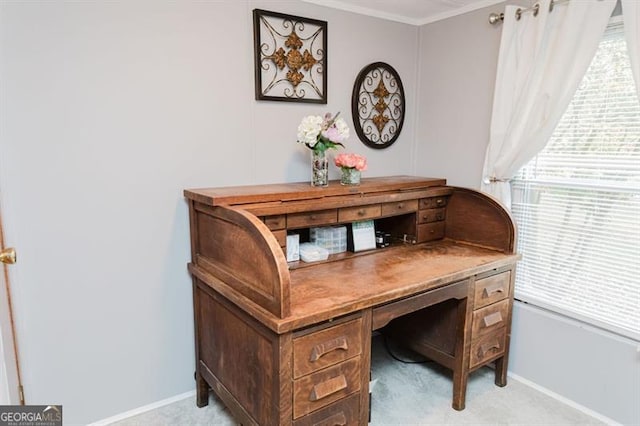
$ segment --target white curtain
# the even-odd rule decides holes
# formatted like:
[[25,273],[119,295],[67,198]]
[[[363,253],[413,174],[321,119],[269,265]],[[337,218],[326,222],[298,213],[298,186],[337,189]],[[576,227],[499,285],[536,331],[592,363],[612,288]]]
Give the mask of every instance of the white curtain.
[[624,26],[627,46],[636,87],[639,96],[640,98],[640,0],[621,0]]
[[541,0],[537,17],[530,11],[522,13],[520,20],[516,19],[517,6],[506,6],[500,47],[489,142],[486,153],[483,174],[482,190],[495,196],[510,209],[511,203],[511,189],[508,180],[544,147],[572,98],[592,59],[615,6],[616,0],[589,1],[571,0],[567,3],[556,4],[550,12],[550,0]]

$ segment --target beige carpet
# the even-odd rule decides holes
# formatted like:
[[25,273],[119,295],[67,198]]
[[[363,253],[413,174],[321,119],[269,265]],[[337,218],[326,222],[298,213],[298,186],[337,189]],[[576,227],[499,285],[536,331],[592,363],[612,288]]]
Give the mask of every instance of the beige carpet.
[[[505,388],[495,387],[493,370],[484,368],[473,373],[469,379],[465,410],[459,412],[451,409],[451,372],[432,363],[422,364],[406,364],[395,360],[386,352],[381,335],[373,338],[372,353],[372,377],[377,380],[372,393],[372,413],[371,425],[583,425],[602,425],[602,422],[512,379]],[[195,397],[180,401],[135,417],[115,423],[120,426],[149,425],[230,425],[236,424],[215,396],[211,394],[209,407],[196,408]],[[391,346],[392,351],[402,359],[411,360],[412,354]]]

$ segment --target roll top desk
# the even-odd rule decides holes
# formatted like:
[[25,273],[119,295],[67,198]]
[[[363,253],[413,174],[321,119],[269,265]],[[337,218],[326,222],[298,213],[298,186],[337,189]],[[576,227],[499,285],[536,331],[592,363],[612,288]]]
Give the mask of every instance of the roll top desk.
[[[399,176],[363,179],[360,186],[342,186],[334,182],[324,189],[298,183],[184,190],[189,204],[192,261],[188,266],[193,282],[196,359],[197,405],[206,406],[211,388],[242,425],[362,425],[368,422],[371,334],[375,329],[453,371],[453,409],[464,409],[467,378],[471,371],[495,362],[495,384],[506,386],[515,265],[519,257],[514,251],[515,225],[507,211],[491,197],[473,190],[449,186],[444,179]],[[309,228],[373,219],[376,228],[391,234],[393,242],[389,247],[354,253],[348,252],[331,255],[323,262],[286,262],[286,234],[295,233],[307,240]]]

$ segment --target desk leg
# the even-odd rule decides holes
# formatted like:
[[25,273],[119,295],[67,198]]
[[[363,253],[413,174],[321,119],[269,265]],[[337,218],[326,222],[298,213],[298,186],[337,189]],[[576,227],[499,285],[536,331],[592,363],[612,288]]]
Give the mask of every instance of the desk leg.
[[196,373],[196,401],[197,407],[203,407],[208,405],[209,401],[209,390],[210,390],[209,386],[202,376],[198,373]]
[[464,410],[465,406],[465,400],[468,376],[468,372],[459,371],[454,371],[453,384],[453,399],[452,406],[455,410],[460,411]]
[[[507,326],[506,332],[505,349],[504,355],[495,361],[495,384],[498,386],[503,387],[507,385],[508,362],[509,358],[510,346],[511,326],[513,305],[513,290],[510,294],[508,317],[506,322]],[[512,268],[511,273],[511,281],[510,285],[512,290],[514,288],[515,280],[515,272]]]
[[209,399],[209,393],[210,387],[200,373],[200,358],[199,360],[200,352],[200,332],[198,315],[200,311],[200,300],[198,295],[197,282],[196,278],[192,276],[193,302],[194,323],[195,339],[195,360],[196,370],[195,374],[196,386],[196,405],[201,408],[208,405]]
[[505,355],[495,361],[495,384],[498,386],[503,387],[507,385],[507,356]]
[[452,406],[455,410],[462,411],[465,407],[465,401],[468,375],[469,373],[468,367],[469,363],[469,352],[471,329],[472,303],[470,303],[468,298],[458,300],[457,321],[458,326],[457,333],[458,334],[455,351],[453,371],[453,397]]
[[370,420],[370,416],[369,383],[371,376],[371,345],[372,323],[372,309],[367,309],[363,311],[362,319],[362,343],[361,366],[361,383],[360,406],[360,412],[359,425],[367,425]]

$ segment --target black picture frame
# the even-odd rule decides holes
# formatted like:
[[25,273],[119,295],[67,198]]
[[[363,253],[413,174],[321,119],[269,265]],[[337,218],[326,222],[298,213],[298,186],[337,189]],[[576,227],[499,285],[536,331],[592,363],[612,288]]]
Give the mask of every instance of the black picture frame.
[[389,148],[398,138],[403,126],[406,108],[404,88],[398,72],[389,64],[382,62],[374,62],[364,67],[357,76],[353,87],[351,108],[354,127],[359,138],[365,145],[375,149]]
[[255,100],[316,103],[327,104],[327,21],[307,18],[259,9],[253,9],[254,39]]

